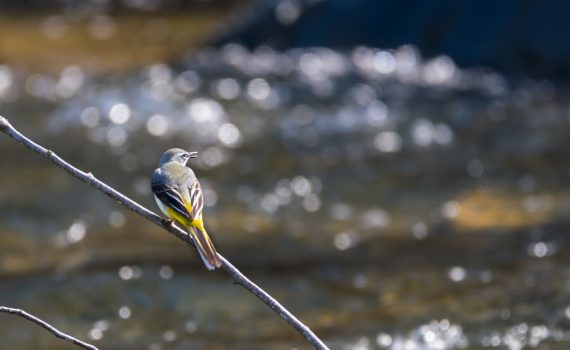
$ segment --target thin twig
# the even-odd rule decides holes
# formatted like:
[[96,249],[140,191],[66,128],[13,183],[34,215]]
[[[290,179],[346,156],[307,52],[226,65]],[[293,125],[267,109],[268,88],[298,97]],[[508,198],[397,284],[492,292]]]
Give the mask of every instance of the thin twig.
[[37,324],[52,333],[56,337],[70,342],[84,349],[93,350],[98,350],[98,348],[93,345],[84,342],[74,337],[60,331],[46,322],[27,312],[20,309],[13,308],[2,306],[0,306],[0,312],[8,313],[19,316],[32,322]]
[[[47,158],[51,161],[58,167],[64,170],[73,176],[99,190],[116,201],[124,205],[129,209],[166,230],[181,240],[189,244],[194,244],[190,236],[171,222],[163,219],[159,216],[114,189],[96,178],[92,173],[79,170],[68,163],[51,151],[33,142],[18,131],[4,118],[0,116],[0,130],[29,149]],[[253,294],[268,306],[287,322],[311,344],[316,350],[328,350],[328,347],[312,331],[312,330],[300,321],[275,299],[262,289],[246,277],[220,254],[218,254],[223,263],[223,270],[227,272],[233,279],[236,284],[240,285]]]

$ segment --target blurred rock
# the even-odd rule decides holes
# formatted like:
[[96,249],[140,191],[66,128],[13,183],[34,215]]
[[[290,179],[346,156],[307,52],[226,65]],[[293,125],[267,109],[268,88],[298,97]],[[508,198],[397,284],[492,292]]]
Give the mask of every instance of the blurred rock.
[[383,48],[395,48],[405,44],[412,44],[418,47],[422,55],[429,57],[443,54],[450,56],[460,67],[488,66],[512,77],[546,78],[564,82],[570,78],[570,49],[567,43],[570,33],[570,22],[565,19],[570,10],[570,3],[562,0],[542,1],[463,1],[443,0],[429,1],[365,0],[328,1],[298,0],[283,0],[279,1],[261,1],[239,25],[215,40],[215,44],[238,42],[250,48],[266,44],[278,49],[320,46],[343,49],[349,49],[359,45]]

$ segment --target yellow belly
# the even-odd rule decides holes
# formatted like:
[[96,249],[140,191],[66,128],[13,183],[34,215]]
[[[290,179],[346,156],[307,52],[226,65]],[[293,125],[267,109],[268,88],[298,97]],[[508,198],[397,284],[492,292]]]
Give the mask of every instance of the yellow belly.
[[179,213],[175,210],[163,204],[155,195],[154,198],[157,204],[160,209],[167,217],[180,223],[186,227],[188,227],[192,222],[187,218]]

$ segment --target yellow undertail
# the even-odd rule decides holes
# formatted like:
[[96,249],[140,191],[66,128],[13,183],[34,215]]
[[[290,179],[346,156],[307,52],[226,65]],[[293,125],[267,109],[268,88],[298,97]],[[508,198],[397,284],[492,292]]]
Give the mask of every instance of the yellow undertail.
[[218,256],[215,248],[207,232],[204,227],[201,217],[192,221],[181,215],[173,209],[169,208],[168,209],[167,215],[179,222],[187,228],[187,230],[193,239],[200,256],[206,267],[210,270],[222,267],[222,262]]
[[197,248],[201,258],[208,269],[211,270],[221,267],[222,263],[218,256],[213,244],[202,224],[201,225],[201,221],[198,225],[194,224],[195,225],[188,226],[188,230],[191,235],[196,243]]

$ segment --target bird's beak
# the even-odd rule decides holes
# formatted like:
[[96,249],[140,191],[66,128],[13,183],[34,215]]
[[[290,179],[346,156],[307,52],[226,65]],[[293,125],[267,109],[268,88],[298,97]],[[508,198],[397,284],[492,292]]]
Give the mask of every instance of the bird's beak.
[[197,158],[198,154],[198,152],[193,151],[191,152],[187,152],[186,154],[189,159],[192,158]]

